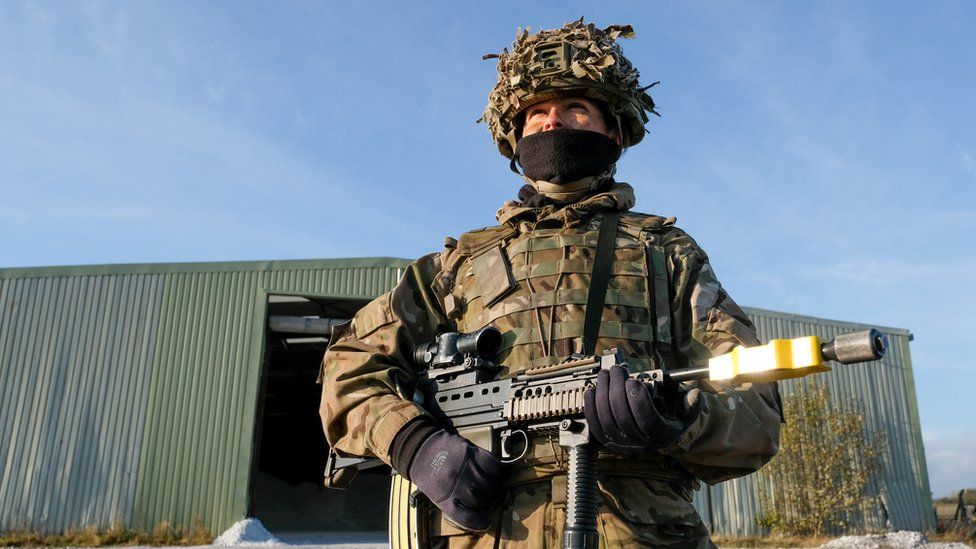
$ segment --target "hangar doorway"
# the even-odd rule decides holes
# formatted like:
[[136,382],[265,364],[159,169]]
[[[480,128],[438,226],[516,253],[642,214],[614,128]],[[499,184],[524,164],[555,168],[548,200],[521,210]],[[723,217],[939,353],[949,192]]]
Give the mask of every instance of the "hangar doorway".
[[322,432],[319,408],[322,387],[316,383],[322,358],[328,342],[331,325],[350,319],[369,300],[268,295],[265,348],[255,441],[255,457],[251,475],[249,515],[258,518],[274,534],[342,531],[377,532],[386,530],[390,473],[390,468],[384,466],[361,472],[347,492],[323,487],[322,478],[329,447]]

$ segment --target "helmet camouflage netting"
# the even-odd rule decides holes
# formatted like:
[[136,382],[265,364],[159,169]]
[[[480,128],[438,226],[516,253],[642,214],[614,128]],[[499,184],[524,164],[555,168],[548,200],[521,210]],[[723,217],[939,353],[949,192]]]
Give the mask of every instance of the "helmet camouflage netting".
[[562,96],[583,96],[604,102],[612,114],[619,117],[625,144],[636,145],[643,137],[649,113],[657,114],[653,100],[646,91],[656,83],[641,88],[638,82],[639,72],[623,54],[621,48],[615,41],[618,37],[631,38],[635,36],[631,25],[613,25],[601,30],[581,18],[558,29],[541,31],[530,35],[528,29],[518,31],[511,53],[506,47],[501,54],[488,54],[485,59],[498,58],[498,80],[489,97],[489,102],[480,121],[486,122],[501,154],[509,158],[513,156],[519,114],[531,105]]

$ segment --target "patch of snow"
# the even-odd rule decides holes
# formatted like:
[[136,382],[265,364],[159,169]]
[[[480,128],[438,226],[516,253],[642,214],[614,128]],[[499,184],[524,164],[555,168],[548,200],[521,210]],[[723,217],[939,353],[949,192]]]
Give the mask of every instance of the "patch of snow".
[[815,549],[911,549],[919,548],[926,549],[971,549],[969,545],[957,542],[948,543],[940,542],[929,542],[923,534],[915,531],[898,531],[884,534],[853,536],[846,536],[834,539]]
[[967,545],[960,543],[929,543],[922,533],[913,531],[899,531],[884,534],[857,536],[845,536],[830,541],[820,547],[820,549],[910,549],[920,548],[931,549],[968,549]]
[[269,532],[259,520],[254,518],[247,518],[236,523],[213,541],[212,545],[217,546],[240,546],[263,545],[281,545],[279,539]]

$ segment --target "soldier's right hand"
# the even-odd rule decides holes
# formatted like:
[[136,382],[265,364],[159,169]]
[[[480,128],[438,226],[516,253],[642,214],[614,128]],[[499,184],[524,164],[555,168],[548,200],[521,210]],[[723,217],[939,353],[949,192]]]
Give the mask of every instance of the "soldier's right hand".
[[446,516],[450,521],[467,530],[484,531],[490,527],[491,520],[489,512],[500,494],[504,482],[505,470],[503,464],[491,453],[471,443],[459,435],[440,429],[431,435],[420,445],[409,466],[409,478]]

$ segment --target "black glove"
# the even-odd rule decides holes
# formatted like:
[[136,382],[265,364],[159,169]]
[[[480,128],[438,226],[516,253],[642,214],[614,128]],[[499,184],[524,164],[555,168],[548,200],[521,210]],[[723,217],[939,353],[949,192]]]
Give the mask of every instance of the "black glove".
[[680,400],[673,414],[665,414],[655,402],[663,399],[654,393],[654,386],[630,379],[628,371],[623,366],[614,366],[610,369],[599,371],[596,386],[584,392],[584,412],[588,426],[593,437],[610,450],[617,453],[630,454],[644,453],[658,450],[675,442],[699,415],[701,410],[700,390],[695,389],[671,396]]
[[[491,520],[488,513],[500,494],[504,482],[505,470],[503,464],[495,456],[454,433],[434,427],[428,423],[418,421],[405,427],[395,438],[392,453],[394,468],[401,473],[406,470],[407,476],[452,522],[465,529],[475,531],[484,531],[490,527]],[[423,439],[418,445],[414,442]]]

